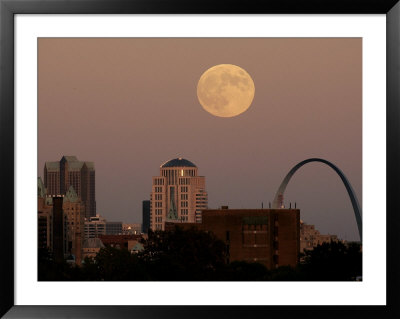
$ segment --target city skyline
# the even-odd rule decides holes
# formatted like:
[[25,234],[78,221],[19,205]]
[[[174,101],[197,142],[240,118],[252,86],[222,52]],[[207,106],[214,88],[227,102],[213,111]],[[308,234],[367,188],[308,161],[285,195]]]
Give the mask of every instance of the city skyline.
[[[129,222],[141,221],[142,201],[148,199],[151,191],[151,180],[163,162],[180,157],[193,161],[207,180],[208,204],[211,209],[226,205],[232,208],[261,208],[262,202],[265,208],[272,201],[283,178],[294,165],[307,158],[320,157],[335,163],[348,177],[361,204],[362,164],[361,39],[39,39],[39,146],[38,175],[42,176],[44,162],[58,160],[64,155],[73,155],[96,162],[96,191],[97,213],[108,219]],[[301,212],[301,219],[316,226],[322,233],[333,233],[344,239],[358,240],[357,228],[349,198],[339,178],[328,168],[318,164],[304,166],[291,181],[285,194],[285,204],[296,202]],[[255,94],[253,103],[247,111],[234,118],[215,118],[203,110],[196,97],[196,85],[202,73],[212,66],[221,63],[231,63],[244,68],[254,78]]]

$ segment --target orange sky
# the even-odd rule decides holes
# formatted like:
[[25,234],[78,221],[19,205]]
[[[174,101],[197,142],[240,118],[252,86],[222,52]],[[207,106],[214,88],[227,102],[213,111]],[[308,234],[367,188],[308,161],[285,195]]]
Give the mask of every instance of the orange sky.
[[[151,177],[159,174],[159,165],[165,161],[180,156],[188,159],[198,166],[200,175],[205,175],[210,208],[228,205],[232,208],[260,208],[263,201],[266,208],[284,176],[296,163],[310,157],[321,157],[334,163],[346,174],[362,204],[362,40],[349,38],[295,39],[260,38],[256,39],[156,38],[148,39],[126,38],[122,39],[39,39],[39,145],[38,174],[42,177],[44,161],[57,161],[64,155],[75,155],[81,160],[94,161],[96,168],[96,196],[98,213],[112,221],[141,222],[141,200],[148,199],[151,189]],[[286,191],[285,202],[297,202],[303,221],[314,224],[323,233],[333,233],[349,240],[358,240],[358,232],[350,201],[340,179],[330,168],[313,162],[302,168],[293,178]],[[197,81],[205,70],[216,64],[235,64],[245,69],[253,78],[256,90],[253,103],[245,113],[233,118],[215,117],[204,111],[197,99],[196,91]]]

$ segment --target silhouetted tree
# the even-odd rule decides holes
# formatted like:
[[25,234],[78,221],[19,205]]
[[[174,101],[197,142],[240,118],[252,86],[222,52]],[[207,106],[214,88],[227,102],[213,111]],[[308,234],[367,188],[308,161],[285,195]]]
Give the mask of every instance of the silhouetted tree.
[[304,274],[305,280],[328,281],[344,281],[355,280],[356,277],[362,275],[362,259],[361,244],[350,244],[346,245],[340,242],[332,242],[330,243],[325,243],[314,248],[313,250],[305,252],[304,263],[299,266],[300,271]]
[[176,227],[175,231],[163,231],[149,232],[148,239],[144,241],[144,251],[137,256],[144,262],[152,280],[215,280],[216,273],[225,266],[226,258],[226,247],[224,243],[216,238],[213,234],[194,229],[186,230]]

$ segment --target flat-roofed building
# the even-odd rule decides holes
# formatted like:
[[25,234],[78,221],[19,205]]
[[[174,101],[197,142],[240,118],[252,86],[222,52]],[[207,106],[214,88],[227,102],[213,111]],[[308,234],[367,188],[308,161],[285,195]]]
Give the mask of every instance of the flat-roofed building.
[[118,235],[122,234],[122,222],[118,222],[106,221],[106,235]]
[[50,162],[45,162],[44,171],[44,185],[47,190],[47,194],[51,196],[64,195],[69,189],[71,185],[84,204],[86,208],[85,212],[87,217],[96,216],[95,184],[95,173],[94,162],[83,161],[79,161],[76,156],[63,156],[60,161]]
[[166,226],[166,230],[172,230],[176,226],[186,229],[193,227],[212,233],[226,244],[229,258],[228,262],[237,261],[258,262],[264,264],[269,270],[281,266],[296,266],[299,260],[300,242],[300,209],[212,209],[203,211],[201,224],[192,223],[190,224],[168,222]]
[[96,238],[100,236],[101,235],[105,235],[106,233],[106,220],[102,217],[100,215],[96,215],[85,220],[84,231],[84,237],[85,239],[92,238]]

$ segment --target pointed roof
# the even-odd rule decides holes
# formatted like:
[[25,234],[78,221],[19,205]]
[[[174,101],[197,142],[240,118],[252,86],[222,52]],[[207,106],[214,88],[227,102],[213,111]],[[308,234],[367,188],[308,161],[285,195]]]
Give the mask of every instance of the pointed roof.
[[49,171],[58,171],[60,168],[59,162],[45,162],[45,168]]
[[62,162],[63,160],[66,161],[70,162],[74,162],[78,161],[77,157],[75,156],[66,156],[64,155],[61,159]]
[[94,162],[89,162],[85,161],[84,164],[84,166],[85,164],[87,168],[91,170],[94,170]]
[[38,191],[38,197],[43,198],[45,198],[47,193],[46,189],[42,180],[41,177],[38,177],[38,185],[37,183]]
[[71,184],[70,186],[64,197],[63,202],[71,202],[71,203],[79,201],[79,198],[73,186]]
[[96,238],[89,238],[85,240],[84,240],[83,244],[83,248],[106,248],[101,240],[102,239]]

